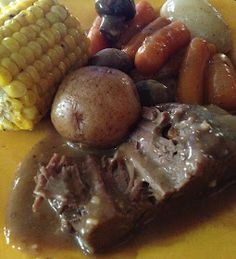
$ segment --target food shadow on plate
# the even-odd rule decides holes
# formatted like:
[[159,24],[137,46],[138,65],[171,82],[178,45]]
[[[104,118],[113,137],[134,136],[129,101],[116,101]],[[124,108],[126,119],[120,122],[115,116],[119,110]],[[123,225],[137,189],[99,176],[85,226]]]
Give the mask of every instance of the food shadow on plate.
[[129,240],[123,243],[120,247],[114,248],[105,254],[97,257],[102,259],[104,255],[108,256],[112,253],[130,253],[137,254],[134,252],[140,249],[145,249],[146,246],[158,248],[159,247],[170,247],[175,244],[183,242],[187,235],[196,230],[210,226],[215,229],[222,228],[236,229],[235,217],[236,187],[235,183],[225,187],[220,190],[202,199],[195,199],[190,203],[184,201],[181,208],[181,204],[177,204],[172,207],[161,212],[156,219],[144,228],[133,233]]

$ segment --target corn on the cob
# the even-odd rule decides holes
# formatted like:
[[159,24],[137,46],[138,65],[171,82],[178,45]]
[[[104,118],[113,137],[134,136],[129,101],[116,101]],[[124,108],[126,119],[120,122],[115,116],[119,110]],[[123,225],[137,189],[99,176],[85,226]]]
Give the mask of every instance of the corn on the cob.
[[32,129],[35,124],[45,115],[49,108],[58,85],[66,73],[74,66],[80,66],[86,63],[87,59],[88,40],[83,32],[77,19],[69,14],[68,10],[55,0],[16,0],[7,5],[2,4],[0,12],[0,130],[5,130]]

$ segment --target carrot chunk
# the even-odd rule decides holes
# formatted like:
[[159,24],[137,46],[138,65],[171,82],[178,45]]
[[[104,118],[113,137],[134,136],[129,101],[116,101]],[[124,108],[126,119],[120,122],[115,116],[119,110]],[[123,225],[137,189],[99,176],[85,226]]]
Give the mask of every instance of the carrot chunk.
[[194,38],[191,42],[189,46],[180,70],[178,83],[177,90],[177,99],[179,102],[191,104],[202,104],[204,101],[204,89],[203,85],[204,83],[205,69],[213,51],[213,47],[205,40],[200,38]]
[[138,70],[142,73],[147,74],[151,74],[157,72],[161,68],[171,55],[177,52],[178,50],[187,45],[190,40],[191,36],[189,31],[185,25],[178,21],[176,21],[164,27],[158,31],[146,38],[142,45],[138,50],[135,56],[135,65]]
[[90,43],[89,52],[90,56],[92,56],[98,52],[99,51],[108,47],[110,47],[109,46],[106,40],[100,31],[100,27],[102,20],[103,19],[99,16],[97,16],[94,21],[88,33],[88,38],[90,39]]
[[137,51],[142,44],[146,37],[147,37],[154,33],[154,32],[159,30],[170,23],[171,21],[164,17],[159,17],[145,27],[142,31],[138,33],[133,37],[131,39],[124,47],[123,50],[125,52],[132,58],[134,58]]
[[214,55],[210,61],[209,66],[207,72],[207,93],[206,95],[207,103],[217,105],[229,111],[236,111],[236,72],[234,67],[230,59],[226,55],[218,53],[218,54]]
[[147,25],[157,18],[157,14],[152,6],[147,2],[142,0],[136,4],[136,14],[134,18],[134,19],[127,23],[127,25],[125,29],[122,33],[120,39],[116,44],[117,49],[118,48],[123,48],[124,45],[135,35],[139,32]]

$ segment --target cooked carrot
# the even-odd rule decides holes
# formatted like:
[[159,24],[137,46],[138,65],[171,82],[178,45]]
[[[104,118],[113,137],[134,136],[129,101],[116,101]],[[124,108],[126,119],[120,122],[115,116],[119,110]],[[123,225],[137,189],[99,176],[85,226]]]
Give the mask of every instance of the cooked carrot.
[[170,56],[186,45],[187,45],[190,40],[191,36],[189,31],[185,25],[178,21],[176,21],[164,27],[158,31],[146,38],[142,45],[138,50],[135,56],[135,65],[138,70],[142,73],[147,74],[151,74],[156,72],[160,69]]
[[229,111],[236,111],[236,72],[234,67],[230,59],[226,55],[218,53],[218,54],[214,55],[210,61],[209,66],[207,72],[207,82],[206,87],[207,85],[206,97],[207,103],[217,105]]
[[137,51],[142,44],[146,37],[147,37],[154,33],[154,32],[159,30],[165,26],[171,23],[171,21],[164,17],[159,17],[145,27],[142,31],[138,33],[133,37],[131,39],[124,47],[123,50],[125,52],[132,58],[134,58]]
[[213,47],[210,46],[206,40],[199,38],[194,38],[191,42],[189,46],[182,64],[180,70],[178,83],[177,90],[177,99],[179,102],[191,104],[202,104],[204,100],[204,86],[203,88],[205,71],[208,62],[211,56],[212,50],[213,52]]
[[97,16],[94,21],[88,33],[88,38],[90,39],[90,43],[89,52],[90,56],[92,56],[98,52],[99,51],[108,47],[110,47],[109,46],[106,40],[103,35],[102,35],[100,31],[100,27],[102,19],[100,16]]
[[135,35],[139,32],[147,25],[157,18],[157,14],[152,6],[147,2],[142,0],[136,4],[136,13],[135,17],[131,21],[127,23],[127,25],[125,29],[122,33],[120,39],[116,44],[116,48],[121,48]]
[[164,65],[160,68],[156,74],[158,80],[167,78],[171,78],[175,77],[176,78],[179,74],[180,69],[186,52],[186,47],[185,47],[183,48],[182,48],[170,57]]

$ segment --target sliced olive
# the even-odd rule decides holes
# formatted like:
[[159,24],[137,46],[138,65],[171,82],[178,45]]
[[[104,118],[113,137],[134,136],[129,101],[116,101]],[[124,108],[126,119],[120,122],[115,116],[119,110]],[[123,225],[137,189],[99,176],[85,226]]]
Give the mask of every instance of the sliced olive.
[[160,103],[166,103],[171,101],[171,97],[170,97],[168,88],[163,84],[155,80],[144,80],[136,83],[137,88],[142,106],[152,106],[156,105]]
[[120,50],[113,48],[107,48],[98,52],[89,60],[89,64],[91,65],[100,66],[104,66],[121,70],[122,71],[127,73],[128,72],[133,68],[133,63],[129,57],[126,53]]
[[104,15],[121,16],[125,17],[125,20],[129,20],[133,18],[135,16],[136,12],[135,8],[135,4],[133,0],[96,0],[95,5],[96,10],[98,14],[102,16]]
[[119,17],[107,15],[104,15],[101,23],[100,30],[101,32],[108,41],[113,42],[117,41],[124,27],[124,17]]

